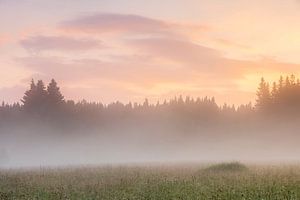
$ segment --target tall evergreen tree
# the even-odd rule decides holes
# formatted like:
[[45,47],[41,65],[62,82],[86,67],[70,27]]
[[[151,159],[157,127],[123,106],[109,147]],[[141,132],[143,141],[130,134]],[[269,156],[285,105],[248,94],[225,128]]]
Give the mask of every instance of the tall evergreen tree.
[[36,105],[34,106],[36,111],[39,113],[43,113],[47,111],[47,92],[44,84],[42,80],[38,80],[36,86],[36,90],[35,103]]
[[149,106],[149,102],[147,98],[144,100],[143,107],[144,108],[148,108]]
[[282,90],[284,86],[284,83],[283,76],[280,76],[280,78],[278,84],[278,92],[279,94]]
[[46,110],[46,106],[47,92],[45,89],[45,88],[44,84],[42,80],[37,80],[39,81],[35,84],[34,80],[31,81],[30,89],[27,91],[26,91],[24,96],[22,100],[24,110],[35,113],[41,113],[45,111]]
[[277,98],[278,90],[277,84],[278,83],[274,82],[273,83],[271,94],[272,99],[275,100]]
[[27,110],[31,110],[35,105],[36,101],[35,103],[36,92],[37,88],[35,83],[33,79],[31,80],[30,89],[26,91],[22,99],[21,100],[21,101],[23,104],[24,109]]
[[60,89],[57,85],[57,83],[53,78],[47,87],[47,92],[48,94],[47,101],[49,105],[49,106],[53,107],[58,106],[64,103],[64,96],[61,94]]
[[296,85],[296,79],[295,75],[292,74],[290,77],[290,82],[292,86]]
[[285,82],[285,86],[286,88],[290,88],[291,86],[290,78],[287,76]]
[[264,110],[264,111],[268,109],[271,104],[271,96],[269,86],[270,85],[266,82],[265,82],[264,78],[262,78],[257,92],[256,107],[259,110]]

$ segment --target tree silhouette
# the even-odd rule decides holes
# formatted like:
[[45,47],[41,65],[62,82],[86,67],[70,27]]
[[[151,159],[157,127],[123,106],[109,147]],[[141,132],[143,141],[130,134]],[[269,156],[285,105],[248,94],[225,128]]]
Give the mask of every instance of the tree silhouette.
[[272,91],[269,93],[269,84],[262,79],[257,93],[257,102],[256,107],[260,110],[268,110],[272,113],[276,113],[281,115],[290,116],[297,114],[300,110],[300,84],[299,80],[293,75],[285,77],[285,79],[281,76],[278,83],[274,82],[272,87]]
[[257,92],[256,107],[258,110],[265,111],[268,109],[271,104],[271,96],[269,86],[270,85],[266,82],[265,82],[264,78],[261,78],[261,83],[260,81],[259,87]]
[[31,80],[30,89],[26,91],[24,95],[22,100],[20,101],[24,104],[23,105],[24,110],[29,111],[30,109],[31,111],[34,106],[35,106],[36,102],[35,103],[36,99],[35,100],[36,96],[36,92],[37,88],[33,79]]
[[27,91],[26,91],[24,96],[22,100],[24,110],[34,113],[42,113],[46,111],[46,104],[47,96],[47,92],[45,89],[45,88],[44,84],[42,80],[38,80],[37,84],[34,83],[34,80],[31,81],[30,89]]
[[47,110],[47,92],[45,88],[45,86],[42,80],[38,80],[37,84],[36,85],[36,90],[35,103],[36,103],[35,107],[35,111],[39,113],[45,113]]
[[213,97],[196,98],[179,96],[154,104],[145,99],[145,101],[140,103],[133,102],[128,104],[124,104],[118,101],[106,105],[98,102],[92,102],[84,101],[75,102],[71,100],[65,101],[56,81],[53,78],[46,88],[42,80],[35,82],[31,80],[30,88],[25,93],[21,101],[23,105],[17,104],[11,104],[3,103],[0,107],[0,119],[14,119],[13,117],[24,116],[28,113],[34,113],[42,119],[45,116],[48,120],[56,123],[58,121],[62,123],[67,122],[71,124],[89,122],[87,123],[97,122],[97,124],[107,124],[112,125],[117,123],[121,120],[132,120],[132,122],[148,122],[154,119],[160,123],[166,122],[171,123],[177,122],[189,124],[190,122],[199,125],[211,126],[222,121],[228,123],[238,120],[242,123],[242,119],[253,118],[258,119],[261,114],[267,114],[271,118],[281,116],[293,117],[298,114],[300,117],[300,82],[294,75],[286,77],[281,76],[278,82],[274,82],[270,91],[269,83],[262,78],[258,88],[255,107],[251,104],[237,106],[224,104],[224,106],[219,106]]
[[273,82],[272,90],[271,93],[271,97],[274,99],[277,97],[278,91],[277,83],[275,82]]
[[60,89],[57,85],[57,83],[53,78],[47,87],[47,92],[48,94],[47,101],[50,107],[54,108],[60,106],[65,102],[64,100],[64,96],[61,94]]

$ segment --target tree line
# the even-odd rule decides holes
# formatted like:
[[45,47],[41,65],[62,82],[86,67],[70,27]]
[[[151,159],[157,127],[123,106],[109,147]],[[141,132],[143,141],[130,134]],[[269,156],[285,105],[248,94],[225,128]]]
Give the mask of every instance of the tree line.
[[218,106],[214,97],[194,98],[181,96],[153,104],[149,103],[147,99],[142,103],[130,103],[125,104],[118,101],[106,105],[99,102],[89,102],[85,100],[77,102],[65,99],[57,83],[53,78],[47,87],[41,79],[36,82],[32,80],[29,88],[25,93],[20,103],[8,104],[3,102],[0,108],[0,118],[3,123],[9,121],[21,121],[34,118],[41,120],[45,119],[50,120],[59,121],[63,123],[78,123],[87,122],[101,125],[111,123],[134,121],[149,120],[150,122],[167,120],[175,122],[184,122],[188,121],[203,124],[220,120],[227,121],[231,119],[240,120],[244,118],[248,118],[267,115],[272,116],[277,114],[284,115],[296,115],[300,109],[300,81],[293,75],[279,78],[278,82],[273,82],[272,86],[262,78],[258,88],[256,102],[254,105],[250,103],[238,106],[224,104],[223,106]]
[[279,80],[271,85],[262,78],[257,92],[256,110],[267,113],[290,114],[295,114],[299,113],[300,109],[300,80],[293,75],[284,78],[281,76]]

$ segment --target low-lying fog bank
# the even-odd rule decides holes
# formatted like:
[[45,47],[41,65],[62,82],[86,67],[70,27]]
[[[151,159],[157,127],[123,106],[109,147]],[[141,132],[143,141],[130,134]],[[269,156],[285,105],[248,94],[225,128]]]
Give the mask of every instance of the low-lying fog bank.
[[198,129],[190,130],[180,130],[168,129],[165,127],[143,127],[139,126],[135,128],[131,127],[118,127],[107,130],[88,129],[82,128],[77,130],[73,130],[39,127],[41,128],[13,128],[9,130],[1,131],[0,138],[0,166],[6,168],[23,167],[76,165],[103,164],[138,163],[151,162],[189,162],[228,161],[237,160],[249,162],[297,162],[300,151],[298,144],[300,136],[293,131],[289,131],[285,128],[270,131],[254,130],[235,130],[216,128],[209,130]]

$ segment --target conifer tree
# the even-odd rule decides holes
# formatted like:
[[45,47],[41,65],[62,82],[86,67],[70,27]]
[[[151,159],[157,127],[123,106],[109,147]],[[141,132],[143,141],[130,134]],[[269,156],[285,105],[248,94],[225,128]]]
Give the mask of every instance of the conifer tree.
[[25,92],[25,94],[22,100],[24,110],[35,113],[41,113],[46,111],[47,92],[45,89],[45,88],[44,84],[42,80],[38,80],[38,81],[35,85],[34,80],[32,80],[31,83],[30,88],[29,90]]
[[34,106],[37,112],[42,113],[46,111],[47,111],[47,97],[48,97],[46,89],[44,84],[42,80],[38,80],[37,84],[36,85],[36,91],[35,102],[35,106]]
[[35,104],[36,90],[37,88],[33,79],[31,80],[30,89],[26,91],[21,101],[23,104],[23,106],[25,110],[29,110],[32,109]]
[[61,94],[60,89],[57,85],[57,83],[53,78],[47,87],[47,92],[48,94],[47,101],[50,107],[53,107],[61,105],[65,102],[64,100],[64,96]]
[[269,88],[269,84],[265,82],[264,78],[262,78],[257,92],[256,107],[259,110],[267,110],[271,104],[271,96]]
[[277,84],[278,83],[274,82],[273,83],[271,94],[272,99],[275,100],[277,98],[278,90]]

